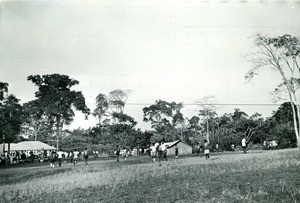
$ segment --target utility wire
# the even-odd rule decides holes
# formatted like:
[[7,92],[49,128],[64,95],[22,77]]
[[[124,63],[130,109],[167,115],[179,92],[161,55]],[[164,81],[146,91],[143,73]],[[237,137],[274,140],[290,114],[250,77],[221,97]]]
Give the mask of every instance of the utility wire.
[[[205,105],[214,106],[212,105],[221,106],[280,106],[281,104],[264,103],[206,103],[208,104],[203,104]],[[154,103],[126,103],[125,106],[127,105],[134,106],[147,106],[154,105]],[[201,104],[189,103],[183,103],[184,106],[198,106]],[[96,104],[94,103],[88,103],[91,104]]]

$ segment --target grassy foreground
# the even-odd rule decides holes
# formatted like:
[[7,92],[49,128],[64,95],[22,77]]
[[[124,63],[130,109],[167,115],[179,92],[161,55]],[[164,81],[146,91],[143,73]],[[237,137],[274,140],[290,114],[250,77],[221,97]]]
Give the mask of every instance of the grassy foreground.
[[225,154],[214,154],[209,161],[202,157],[187,157],[176,160],[171,159],[160,167],[155,163],[151,163],[150,157],[135,157],[118,163],[113,160],[92,161],[87,166],[80,162],[78,166],[64,165],[60,168],[51,169],[48,165],[29,167],[0,168],[0,202],[119,202],[223,202],[300,202],[300,149],[294,149],[284,150],[270,151],[258,153],[250,153],[246,156],[241,153]]

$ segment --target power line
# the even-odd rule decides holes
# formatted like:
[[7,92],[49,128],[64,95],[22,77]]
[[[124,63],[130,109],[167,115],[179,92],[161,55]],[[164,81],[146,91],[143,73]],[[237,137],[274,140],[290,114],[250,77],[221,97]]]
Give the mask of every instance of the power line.
[[[203,105],[216,106],[280,106],[281,104],[263,103],[208,103]],[[130,103],[126,103],[125,106],[127,105],[132,106],[147,106],[154,105],[154,103],[144,103],[132,102]],[[183,103],[184,106],[199,106],[199,104],[191,103]],[[88,103],[91,104],[96,104],[94,103]]]
[[[220,106],[279,106],[282,104],[278,104],[262,103],[209,103],[204,105],[208,105],[213,106],[213,105]],[[152,105],[154,104],[146,103],[128,103],[125,105]],[[184,106],[197,106],[200,104],[187,103],[185,104],[184,102]]]

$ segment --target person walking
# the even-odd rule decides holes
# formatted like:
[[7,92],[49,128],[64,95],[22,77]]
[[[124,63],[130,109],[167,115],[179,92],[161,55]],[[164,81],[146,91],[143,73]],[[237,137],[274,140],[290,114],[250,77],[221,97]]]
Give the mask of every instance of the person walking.
[[87,166],[88,162],[88,150],[86,147],[84,150],[84,157],[85,163]]
[[56,159],[57,155],[55,151],[52,151],[50,155],[50,167],[53,168],[55,167]]
[[150,146],[150,150],[151,150],[150,154],[153,161],[154,163],[156,160],[156,147],[155,143],[152,143],[152,146]]
[[209,146],[209,142],[206,140],[204,140],[204,153],[207,161],[207,159],[210,159],[210,153],[209,155],[210,151]]
[[168,161],[167,158],[167,150],[168,146],[167,145],[164,141],[163,139],[161,146],[162,148],[162,157],[163,155],[162,159],[165,159],[163,160]]
[[69,153],[67,150],[64,154],[64,160],[65,164],[68,164],[69,162]]
[[162,144],[160,140],[159,142],[156,149],[158,157],[159,162],[159,166],[163,165],[161,163],[163,157]]
[[124,147],[122,151],[122,156],[124,160],[127,160],[128,152],[128,150]]
[[216,146],[216,150],[218,154],[219,152],[219,143],[217,141]]
[[78,152],[76,148],[73,153],[73,157],[74,165],[77,165],[79,152]]
[[117,162],[119,162],[120,154],[120,150],[121,152],[119,145],[115,146],[118,148],[116,150]]
[[175,148],[175,159],[178,159],[178,147],[176,143]]
[[61,167],[63,156],[64,152],[60,149],[62,148],[60,148],[57,154],[58,156],[59,167]]
[[244,152],[245,155],[247,155],[246,146],[247,148],[246,143],[246,139],[247,138],[243,137],[241,143],[242,141],[242,148]]
[[70,161],[70,163],[73,163],[73,151],[70,151],[69,155]]

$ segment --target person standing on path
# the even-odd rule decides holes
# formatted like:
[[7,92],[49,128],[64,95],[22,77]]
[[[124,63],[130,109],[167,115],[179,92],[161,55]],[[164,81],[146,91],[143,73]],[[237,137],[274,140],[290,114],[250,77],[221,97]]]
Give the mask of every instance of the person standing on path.
[[161,163],[163,157],[162,144],[160,140],[159,142],[156,149],[158,150],[156,150],[158,155],[159,165],[159,166],[163,165]]
[[216,146],[216,150],[218,154],[219,152],[219,143],[217,141]]
[[54,168],[55,167],[56,159],[57,156],[55,151],[52,151],[50,157],[50,164],[51,168]]
[[79,152],[78,152],[76,148],[73,153],[73,157],[74,165],[77,165]]
[[117,162],[119,162],[120,154],[120,149],[119,145],[115,146],[118,148],[116,150]]
[[175,148],[175,159],[178,159],[178,147],[176,143]]
[[246,146],[247,148],[246,143],[246,139],[247,138],[243,137],[242,142],[242,148],[244,152],[245,155],[247,155]]
[[165,161],[169,161],[167,159],[167,150],[168,146],[167,145],[164,141],[163,139],[161,146],[162,148],[162,153],[163,157],[162,157]]
[[70,151],[69,155],[70,161],[70,163],[73,163],[73,151]]
[[152,143],[152,146],[150,146],[150,150],[151,150],[150,154],[153,161],[154,163],[156,160],[156,147],[155,143]]
[[85,163],[87,166],[88,162],[88,150],[86,147],[84,151],[84,157]]
[[209,146],[209,142],[206,140],[204,140],[204,153],[206,158],[207,159],[205,160],[210,159],[210,154],[209,156],[210,151]]
[[64,152],[60,149],[62,148],[60,148],[57,154],[58,156],[59,167],[61,167],[63,156]]

